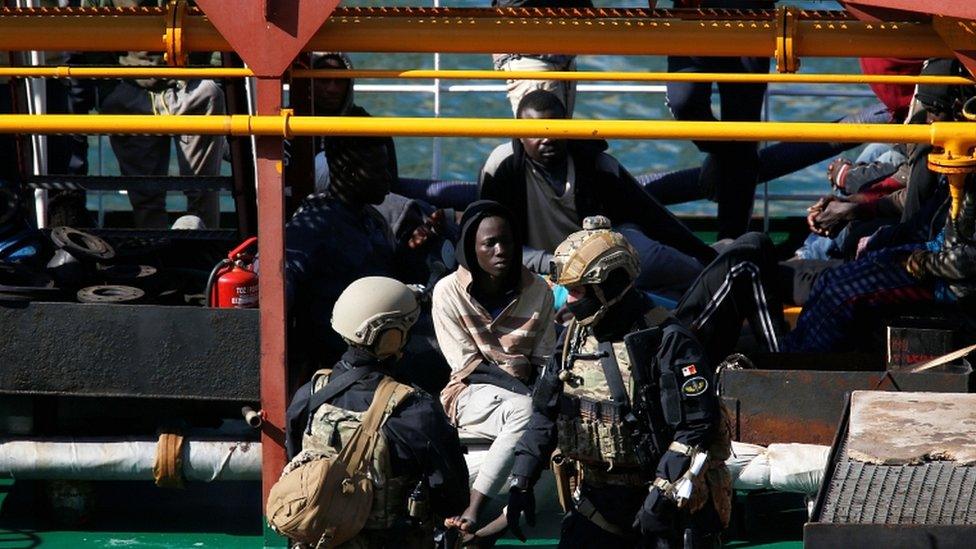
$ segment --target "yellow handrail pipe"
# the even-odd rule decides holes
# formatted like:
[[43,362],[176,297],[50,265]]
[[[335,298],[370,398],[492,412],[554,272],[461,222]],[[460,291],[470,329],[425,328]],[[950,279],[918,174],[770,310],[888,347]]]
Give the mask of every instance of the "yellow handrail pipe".
[[462,137],[492,137],[497,138],[543,136],[577,139],[641,139],[774,141],[779,140],[810,142],[879,142],[930,143],[937,146],[950,146],[958,152],[976,146],[976,122],[936,122],[929,125],[879,124],[844,124],[813,122],[719,122],[616,120],[535,120],[460,118],[343,117],[219,115],[32,115],[10,114],[0,116],[0,133],[79,134],[205,134],[282,136],[357,135],[363,136]]
[[[588,81],[658,82],[790,83],[821,84],[974,85],[976,79],[959,76],[810,74],[770,73],[764,74],[742,73],[704,73],[559,71],[440,70],[415,69],[409,70],[378,70],[294,69],[289,74],[294,78],[341,78],[384,79],[519,80],[565,80]],[[199,67],[130,67],[50,66],[22,66],[18,67],[0,67],[0,77],[51,78],[173,78],[180,79],[203,78],[239,78],[255,76],[249,68]]]
[[[782,31],[774,20],[745,18],[736,20],[616,17],[580,19],[569,17],[472,17],[441,15],[409,16],[332,15],[306,46],[306,50],[331,51],[398,52],[493,53],[503,44],[508,51],[574,54],[760,56],[775,57],[777,40]],[[183,19],[182,37],[181,48],[168,48],[166,16],[157,14],[99,15],[34,15],[0,16],[0,50],[112,51],[129,50],[162,51],[232,51],[230,46],[203,15],[188,13]],[[791,26],[791,54],[800,57],[948,57],[954,55],[930,23],[916,22],[881,23],[828,19],[798,19]]]
[[505,71],[483,70],[433,70],[423,69],[401,70],[381,70],[293,69],[290,74],[295,78],[337,78],[394,79],[523,80],[625,81],[630,82],[673,82],[778,83],[828,84],[969,85],[976,84],[976,79],[959,76],[935,76],[845,74],[737,73],[702,73],[583,71]]

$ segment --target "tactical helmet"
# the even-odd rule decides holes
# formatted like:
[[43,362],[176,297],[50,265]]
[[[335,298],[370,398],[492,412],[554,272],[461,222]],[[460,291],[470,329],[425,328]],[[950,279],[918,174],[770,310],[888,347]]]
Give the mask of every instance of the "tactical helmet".
[[638,254],[622,234],[610,230],[610,220],[602,215],[584,218],[583,230],[573,233],[557,247],[550,268],[550,278],[554,283],[571,288],[589,284],[592,288],[592,295],[567,304],[580,324],[587,325],[595,323],[602,318],[610,307],[621,300],[633,285],[639,272]]
[[598,284],[605,282],[609,273],[619,268],[625,269],[631,280],[635,280],[639,272],[639,264],[637,252],[621,234],[611,230],[610,220],[606,217],[597,215],[585,218],[583,222],[583,230],[571,234],[556,248],[550,268],[550,278],[554,283],[567,287],[572,287],[584,284]]
[[343,291],[334,305],[331,323],[334,330],[351,344],[375,349],[380,344],[384,334],[392,330],[398,331],[401,336],[396,347],[392,352],[398,351],[406,339],[406,334],[419,317],[420,307],[413,291],[403,283],[391,278],[375,276],[357,279]]

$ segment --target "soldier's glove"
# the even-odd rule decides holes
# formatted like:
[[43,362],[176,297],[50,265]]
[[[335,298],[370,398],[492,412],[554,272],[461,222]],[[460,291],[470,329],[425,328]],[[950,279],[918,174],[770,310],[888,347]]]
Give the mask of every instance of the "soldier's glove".
[[646,536],[658,535],[663,532],[671,531],[674,525],[674,519],[676,515],[674,503],[667,499],[659,489],[652,488],[634,519],[633,527]]
[[512,485],[509,493],[508,504],[505,512],[507,525],[514,536],[522,542],[526,542],[526,537],[521,529],[520,522],[521,514],[525,515],[526,523],[530,526],[535,526],[535,500],[533,490],[524,477],[515,477],[512,482]]

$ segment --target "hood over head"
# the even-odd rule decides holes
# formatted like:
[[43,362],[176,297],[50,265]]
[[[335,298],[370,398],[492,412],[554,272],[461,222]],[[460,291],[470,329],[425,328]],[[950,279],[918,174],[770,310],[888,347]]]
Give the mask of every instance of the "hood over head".
[[[316,69],[335,68],[326,63],[331,60],[338,61],[342,69],[351,70],[354,68],[351,59],[346,53],[340,52],[313,52],[311,56],[311,68]],[[340,114],[346,113],[353,107],[354,93],[354,79],[349,79],[349,83],[346,95],[338,112]]]
[[455,253],[458,264],[470,272],[475,280],[485,274],[478,264],[475,249],[475,240],[477,229],[483,219],[490,217],[500,217],[507,220],[512,231],[514,245],[512,262],[513,266],[506,282],[506,289],[517,289],[521,280],[522,244],[516,234],[514,218],[510,211],[503,205],[497,202],[489,200],[480,200],[472,203],[465,209],[460,222],[460,234],[456,248]]

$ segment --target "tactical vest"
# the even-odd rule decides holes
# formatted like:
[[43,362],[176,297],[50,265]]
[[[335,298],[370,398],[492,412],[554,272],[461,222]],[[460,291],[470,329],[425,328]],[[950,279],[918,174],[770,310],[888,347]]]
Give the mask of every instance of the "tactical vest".
[[[564,456],[575,460],[585,467],[592,466],[605,470],[614,468],[635,469],[639,467],[634,448],[631,429],[623,419],[629,408],[629,400],[634,393],[629,355],[622,341],[612,343],[613,353],[629,399],[625,402],[614,402],[603,368],[598,358],[577,358],[572,366],[573,382],[564,386],[557,419],[558,447]],[[597,354],[599,342],[583,326],[573,323],[563,355],[564,366],[570,352],[591,356]]]
[[[407,516],[407,497],[417,480],[403,476],[394,478],[392,471],[389,445],[381,430],[373,451],[368,474],[374,486],[374,496],[372,508],[363,530],[381,530],[391,528],[398,518]],[[311,430],[303,435],[302,449],[312,454],[320,453],[331,457],[339,452],[361,422],[365,412],[354,412],[326,403],[316,410],[310,422]],[[320,391],[330,379],[327,372],[320,371],[313,376],[313,391]]]

